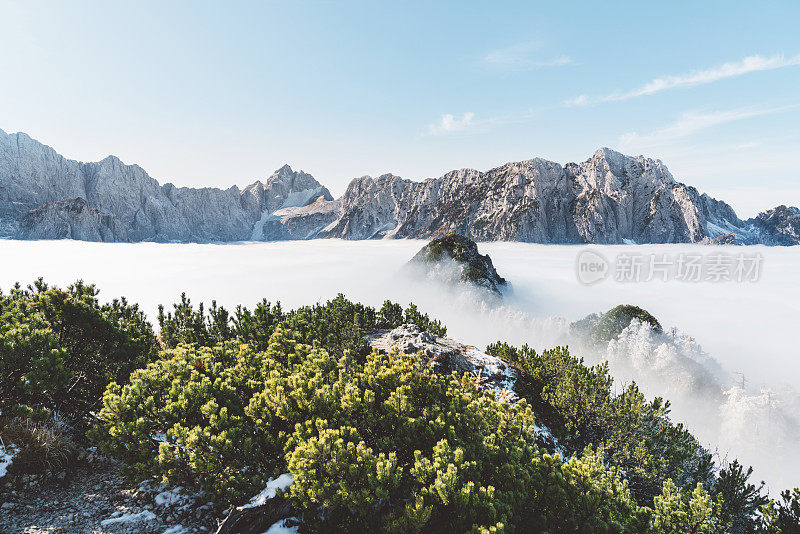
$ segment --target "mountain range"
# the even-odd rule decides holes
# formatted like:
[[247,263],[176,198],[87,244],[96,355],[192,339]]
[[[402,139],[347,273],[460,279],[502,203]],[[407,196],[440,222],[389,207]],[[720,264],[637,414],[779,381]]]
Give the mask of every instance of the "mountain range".
[[499,240],[544,243],[663,243],[696,242],[783,245],[800,244],[800,209],[781,205],[746,221],[738,218],[732,207],[676,180],[660,160],[627,156],[603,147],[584,162],[561,164],[539,158],[509,163],[485,172],[469,169],[454,170],[440,177],[417,182],[390,174],[352,179],[342,197],[334,199],[328,189],[309,174],[283,166],[263,182],[257,181],[243,189],[191,188],[160,184],[137,165],[128,165],[113,156],[89,164],[68,159],[23,133],[8,134],[0,130],[0,236],[19,239],[71,239],[114,242],[227,242],[325,238],[360,239],[393,238],[430,238],[458,232],[477,241]]

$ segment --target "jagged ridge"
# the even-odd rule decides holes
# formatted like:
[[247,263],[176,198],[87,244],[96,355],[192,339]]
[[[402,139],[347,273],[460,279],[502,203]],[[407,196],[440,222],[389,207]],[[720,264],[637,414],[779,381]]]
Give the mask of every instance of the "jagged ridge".
[[[401,238],[433,238],[457,232],[477,241],[501,240],[544,243],[626,243],[727,242],[789,245],[800,243],[800,219],[797,208],[779,207],[747,221],[740,220],[730,206],[675,180],[661,160],[626,156],[604,147],[583,163],[560,164],[539,158],[507,164],[485,172],[469,169],[452,171],[439,178],[416,182],[389,174],[374,178],[367,176],[352,180],[343,196],[335,201],[328,190],[310,175],[284,166],[263,183],[259,181],[243,189],[179,188],[169,183],[162,186],[137,165],[126,165],[112,155],[97,163],[82,163],[65,158],[22,133],[6,134],[0,130],[0,230],[10,237],[29,239],[92,236],[111,240],[204,242],[217,241],[304,239],[332,237],[348,239]],[[75,212],[56,205],[40,212],[54,215],[34,217],[27,213],[50,203],[81,198],[100,215],[112,217],[125,231],[102,231],[99,217],[74,217],[67,235],[63,225]]]
[[[115,234],[118,241],[233,241],[250,239],[257,230],[259,221],[268,219],[272,212],[282,208],[307,204],[319,199],[332,200],[331,193],[310,175],[284,166],[263,182],[257,181],[242,190],[235,186],[226,189],[177,187],[170,183],[162,186],[137,165],[127,165],[112,155],[99,162],[85,163],[67,159],[23,133],[6,134],[0,130],[0,219],[6,234],[12,237],[56,239],[65,237],[62,224],[54,224],[55,219],[65,220],[72,212],[59,205],[46,206],[54,202],[83,200],[88,206],[101,214],[111,216],[125,229]],[[73,238],[82,239],[102,233],[95,218],[80,216],[69,222]],[[31,217],[28,212],[39,208],[50,216]]]

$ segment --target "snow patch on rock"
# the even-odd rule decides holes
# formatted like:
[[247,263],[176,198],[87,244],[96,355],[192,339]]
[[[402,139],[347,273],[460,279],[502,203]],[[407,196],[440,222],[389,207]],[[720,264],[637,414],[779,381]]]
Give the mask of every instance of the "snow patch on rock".
[[294,522],[298,521],[297,518],[287,518],[279,521],[271,525],[263,534],[297,534],[299,531],[299,526],[287,526],[287,522]]
[[277,495],[277,490],[286,491],[294,482],[292,473],[285,473],[277,477],[268,481],[265,487],[260,493],[255,496],[246,504],[238,508],[245,509],[264,505],[268,500],[273,498]]
[[437,370],[444,373],[471,374],[481,386],[495,393],[498,399],[514,402],[517,398],[514,388],[516,380],[516,371],[510,367],[501,359],[487,354],[476,347],[460,343],[450,338],[436,336],[429,332],[423,331],[415,324],[406,324],[391,330],[378,330],[368,335],[368,341],[372,347],[386,353],[395,348],[402,353],[409,354],[422,353]]

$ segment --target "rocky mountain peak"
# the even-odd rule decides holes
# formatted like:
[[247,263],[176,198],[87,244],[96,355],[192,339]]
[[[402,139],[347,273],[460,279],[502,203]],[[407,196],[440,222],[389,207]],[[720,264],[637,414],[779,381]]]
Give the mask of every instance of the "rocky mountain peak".
[[114,155],[108,155],[97,163],[101,165],[105,164],[114,165],[124,166],[125,165],[121,160],[121,159]]
[[297,175],[306,174],[301,171],[295,172],[288,164],[284,164],[284,165],[275,171],[270,176],[266,181],[268,182],[273,181],[284,181],[293,177]]
[[450,234],[436,239],[426,245],[411,259],[408,265],[412,271],[421,272],[427,278],[447,283],[452,283],[456,282],[470,284],[498,294],[507,286],[506,280],[498,274],[489,255],[481,255],[475,242],[461,234]]
[[293,191],[299,191],[315,189],[320,189],[320,192],[324,192],[327,199],[332,201],[332,197],[326,188],[325,188],[311,175],[302,171],[295,171],[287,164],[275,171],[266,181],[265,187],[269,188],[278,185],[289,189]]
[[[241,190],[234,186],[227,189],[162,186],[139,166],[126,164],[113,155],[93,164],[69,160],[23,133],[10,134],[0,131],[0,234],[12,237],[61,238],[67,223],[71,235],[108,239],[124,238],[133,241],[226,241],[331,237],[347,239],[430,238],[457,232],[477,241],[502,240],[547,243],[640,243],[705,242],[730,233],[744,243],[800,244],[800,216],[794,208],[778,208],[755,219],[740,221],[731,207],[676,181],[661,160],[627,156],[609,148],[600,148],[586,161],[564,165],[541,158],[509,163],[483,172],[473,169],[454,170],[439,177],[416,182],[391,174],[353,179],[338,202],[313,176],[284,164],[264,182],[258,181]],[[63,203],[42,211],[38,217],[24,219],[27,212],[56,202],[84,198],[88,209],[69,209]]]
[[638,156],[628,156],[606,147],[597,150],[592,157],[580,166],[591,171],[599,178],[604,176],[607,182],[613,176],[622,187],[630,184],[634,186],[647,185],[658,187],[674,185],[675,181],[668,169],[660,160]]
[[272,173],[266,181],[268,183],[271,181],[282,181],[292,177],[296,174],[291,167],[287,164],[286,164],[281,167]]
[[[242,191],[234,185],[227,189],[176,187],[170,184],[162,186],[137,165],[127,165],[114,155],[97,162],[84,163],[62,157],[51,148],[23,134],[7,135],[0,135],[0,231],[7,236],[27,238],[71,238],[88,240],[155,241],[235,241],[250,238],[257,224],[281,207],[306,205],[321,197],[332,201],[331,193],[310,175],[284,167],[276,172],[272,181],[266,184],[256,183]],[[28,211],[43,208],[29,217]]]
[[607,147],[600,147],[593,153],[592,159],[597,160],[603,160],[611,164],[621,167],[630,157]]

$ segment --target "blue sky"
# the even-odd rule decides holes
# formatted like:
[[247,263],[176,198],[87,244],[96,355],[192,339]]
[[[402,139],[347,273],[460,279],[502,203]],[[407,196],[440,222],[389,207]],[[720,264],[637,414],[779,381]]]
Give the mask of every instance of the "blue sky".
[[539,156],[561,162],[586,160],[600,145],[662,159],[678,179],[731,203],[743,217],[780,203],[800,205],[800,67],[800,2],[753,2],[582,3],[362,2],[0,2],[0,127],[7,132],[24,131],[69,157],[89,162],[113,153],[128,163],[137,163],[162,182],[196,186],[246,185],[286,163],[312,173],[338,196],[353,176],[391,172],[414,180],[435,176],[457,167],[487,169],[503,163]]

